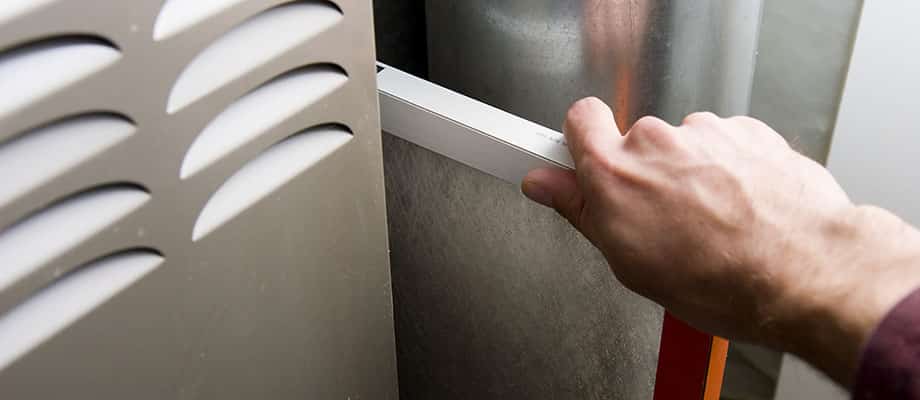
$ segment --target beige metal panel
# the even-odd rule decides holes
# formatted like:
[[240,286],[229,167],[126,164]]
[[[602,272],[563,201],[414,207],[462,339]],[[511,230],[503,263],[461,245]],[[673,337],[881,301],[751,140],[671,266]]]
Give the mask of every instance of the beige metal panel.
[[917,156],[920,152],[920,139],[916,126],[916,92],[920,85],[917,72],[920,67],[920,44],[915,40],[920,28],[904,15],[920,13],[920,3],[906,0],[884,2],[866,2],[858,35],[855,42],[852,64],[847,80],[827,167],[835,175],[854,202],[874,204],[889,209],[911,224],[920,225],[920,170]]
[[783,357],[782,366],[776,388],[774,400],[795,400],[802,399],[825,400],[844,400],[850,398],[848,391],[830,379],[823,373],[817,370],[802,360],[790,354],[785,354]]
[[396,377],[379,126],[377,115],[370,1],[357,0],[315,1],[57,1],[21,5],[16,1],[0,4],[0,180],[0,335],[0,398],[396,398]]
[[785,136],[799,151],[820,162],[826,160],[845,78],[847,73],[853,41],[859,20],[863,0],[772,0],[764,2],[763,20],[751,104],[751,114],[765,121]]

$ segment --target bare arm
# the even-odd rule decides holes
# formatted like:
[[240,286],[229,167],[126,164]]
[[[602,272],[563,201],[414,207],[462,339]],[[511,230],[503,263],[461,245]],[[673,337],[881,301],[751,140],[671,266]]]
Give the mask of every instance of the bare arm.
[[556,209],[603,252],[614,273],[625,286],[655,301],[695,327],[722,336],[759,343],[798,354],[844,385],[850,384],[863,344],[890,308],[920,284],[920,232],[882,209],[854,205],[825,168],[793,151],[779,134],[757,120],[744,117],[721,119],[709,113],[691,114],[678,128],[650,116],[639,121],[626,133],[619,133],[611,111],[602,101],[591,98],[577,102],[569,112],[564,130],[577,168],[575,172],[552,169],[534,170],[523,180],[523,190],[531,199]]

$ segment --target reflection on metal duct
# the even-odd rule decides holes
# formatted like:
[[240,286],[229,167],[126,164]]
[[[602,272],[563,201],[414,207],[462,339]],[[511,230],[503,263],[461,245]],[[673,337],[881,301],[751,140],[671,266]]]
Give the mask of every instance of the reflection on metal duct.
[[707,110],[724,116],[748,113],[762,1],[727,2],[712,0],[693,1],[631,0],[582,0],[578,1],[526,0],[496,2],[488,0],[428,0],[430,73],[432,79],[448,87],[553,128],[558,127],[569,104],[581,97],[596,96],[605,100],[616,109],[618,123],[625,128],[641,116],[652,114],[676,124],[689,112]]

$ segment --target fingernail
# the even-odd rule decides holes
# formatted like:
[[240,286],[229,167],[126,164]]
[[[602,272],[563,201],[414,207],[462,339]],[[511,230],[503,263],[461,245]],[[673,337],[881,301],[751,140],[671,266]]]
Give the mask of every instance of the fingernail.
[[553,207],[551,194],[537,183],[530,180],[525,180],[522,185],[522,190],[526,197],[538,203],[547,207]]

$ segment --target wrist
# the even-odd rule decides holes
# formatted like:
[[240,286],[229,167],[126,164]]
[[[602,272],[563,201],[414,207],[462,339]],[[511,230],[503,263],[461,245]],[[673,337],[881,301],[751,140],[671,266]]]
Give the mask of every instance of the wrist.
[[778,314],[789,317],[777,322],[777,335],[772,338],[774,347],[799,355],[827,373],[841,384],[848,385],[858,365],[862,349],[876,328],[891,308],[920,285],[920,233],[889,212],[873,207],[848,207],[814,226],[817,230],[810,257],[805,257],[798,281],[789,284],[783,311]]

